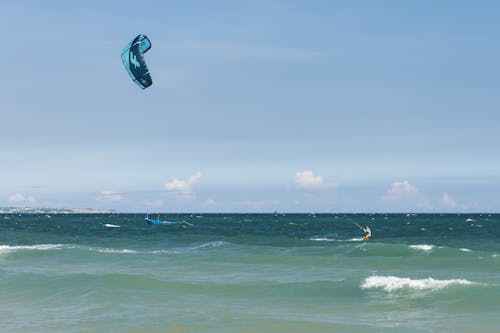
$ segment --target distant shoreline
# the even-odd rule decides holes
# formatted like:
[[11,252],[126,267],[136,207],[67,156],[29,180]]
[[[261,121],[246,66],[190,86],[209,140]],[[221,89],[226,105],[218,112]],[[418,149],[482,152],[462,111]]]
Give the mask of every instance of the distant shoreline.
[[50,208],[20,207],[0,207],[0,214],[100,214],[117,213],[116,211],[108,210],[104,210],[89,208]]

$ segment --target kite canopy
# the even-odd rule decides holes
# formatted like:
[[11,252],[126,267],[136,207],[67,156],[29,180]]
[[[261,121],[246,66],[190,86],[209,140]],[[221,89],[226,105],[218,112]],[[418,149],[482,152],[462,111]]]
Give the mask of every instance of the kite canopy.
[[152,79],[145,62],[143,54],[151,48],[151,43],[147,36],[141,34],[137,36],[122,50],[121,55],[122,61],[126,69],[133,81],[139,85],[143,90],[151,85],[152,85]]

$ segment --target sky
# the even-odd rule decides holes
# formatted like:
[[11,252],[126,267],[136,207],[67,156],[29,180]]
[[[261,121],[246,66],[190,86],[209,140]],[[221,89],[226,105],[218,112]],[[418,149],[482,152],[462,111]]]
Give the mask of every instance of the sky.
[[[65,207],[107,209],[131,212],[500,212],[500,20],[500,4],[496,1],[178,1],[41,1],[18,0],[0,2],[0,25],[4,47],[0,55],[3,78],[0,82],[0,207]],[[145,56],[154,84],[143,91],[131,81],[120,60],[121,49],[139,33],[148,35],[153,45]]]

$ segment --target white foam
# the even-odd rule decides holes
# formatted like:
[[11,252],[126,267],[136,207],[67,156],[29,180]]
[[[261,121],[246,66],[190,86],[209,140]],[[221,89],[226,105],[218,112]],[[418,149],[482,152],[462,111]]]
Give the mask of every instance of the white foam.
[[129,254],[153,254],[172,253],[178,253],[178,251],[162,250],[142,251],[126,249],[108,248],[88,248],[88,250],[103,253],[108,253]]
[[192,250],[194,250],[206,247],[216,247],[223,246],[229,244],[228,242],[222,241],[212,241],[192,248]]
[[473,284],[473,282],[463,279],[437,280],[432,278],[422,279],[417,279],[403,278],[392,276],[372,276],[365,279],[361,286],[362,289],[381,288],[388,292],[402,289],[425,290],[437,290],[453,285],[468,285]]
[[308,240],[315,241],[337,241],[334,239],[332,239],[324,237],[313,237]]
[[121,227],[119,225],[109,224],[104,224],[104,227],[113,228],[117,228]]
[[477,221],[471,218],[467,218],[466,221],[467,222],[474,222]]
[[[138,251],[125,249],[117,249],[107,248],[105,249],[90,249],[93,250],[103,253],[116,253],[129,254],[142,253]],[[148,253],[146,252],[141,252],[143,253]]]
[[137,253],[137,251],[130,250],[124,249],[96,249],[97,252],[106,253]]
[[460,251],[467,252],[472,252],[472,250],[465,248],[460,248]]
[[16,246],[4,245],[0,245],[0,252],[9,252],[19,250],[48,250],[59,249],[64,245],[62,244],[40,244],[36,245],[24,245]]
[[433,245],[421,244],[419,245],[411,245],[409,246],[410,248],[425,251],[431,251],[434,247]]

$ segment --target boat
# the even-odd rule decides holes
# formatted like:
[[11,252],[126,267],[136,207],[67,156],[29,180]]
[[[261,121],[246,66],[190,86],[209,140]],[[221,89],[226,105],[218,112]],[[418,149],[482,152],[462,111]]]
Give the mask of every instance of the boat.
[[160,220],[159,217],[155,220],[156,219],[150,219],[147,215],[145,219],[145,220],[148,224],[155,225],[177,225],[182,224],[193,225],[183,220],[181,221],[169,221],[163,220],[165,221]]

